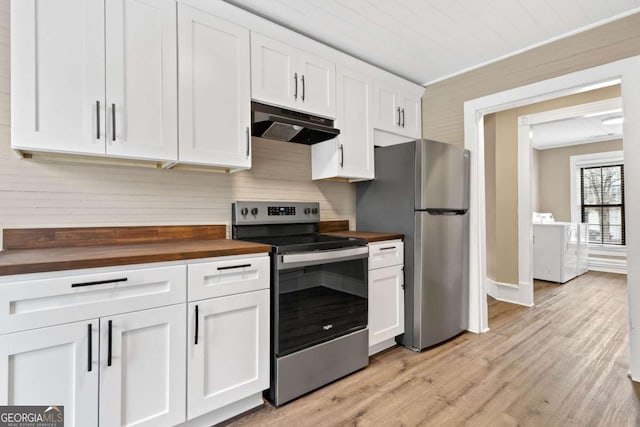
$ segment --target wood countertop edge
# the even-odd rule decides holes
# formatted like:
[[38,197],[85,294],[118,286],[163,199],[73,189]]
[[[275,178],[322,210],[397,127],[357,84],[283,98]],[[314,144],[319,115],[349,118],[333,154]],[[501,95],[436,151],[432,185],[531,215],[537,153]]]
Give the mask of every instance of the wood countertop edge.
[[400,233],[389,233],[371,232],[349,231],[344,231],[326,232],[325,234],[342,237],[351,237],[360,238],[366,240],[370,243],[399,239],[400,240],[404,240],[404,235]]
[[[76,259],[46,259],[39,261],[33,257],[34,261],[8,263],[0,266],[0,276],[83,269],[163,262],[189,260],[228,256],[270,253],[271,247],[267,245],[243,242],[242,246],[193,249],[170,251],[155,253],[146,253],[137,254],[133,253],[103,254],[99,256]],[[34,253],[38,250],[19,250]],[[0,256],[5,253],[14,251],[2,251]]]

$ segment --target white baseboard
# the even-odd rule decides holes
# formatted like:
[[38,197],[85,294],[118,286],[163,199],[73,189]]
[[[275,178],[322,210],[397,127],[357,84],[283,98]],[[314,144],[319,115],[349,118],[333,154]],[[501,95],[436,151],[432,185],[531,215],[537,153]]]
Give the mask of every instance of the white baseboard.
[[534,306],[533,297],[532,283],[521,282],[519,285],[497,282],[491,279],[487,278],[486,286],[487,294],[500,301],[526,306],[529,307]]
[[372,345],[369,346],[369,356],[371,356],[396,345],[395,337],[393,337],[386,340],[376,344]]
[[622,274],[627,274],[627,260],[625,259],[597,258],[599,257],[588,257],[588,266],[589,270],[606,272]]
[[209,427],[222,422],[258,407],[264,405],[264,403],[261,392],[260,392],[237,401],[221,408],[187,421],[184,423],[178,425],[182,427]]

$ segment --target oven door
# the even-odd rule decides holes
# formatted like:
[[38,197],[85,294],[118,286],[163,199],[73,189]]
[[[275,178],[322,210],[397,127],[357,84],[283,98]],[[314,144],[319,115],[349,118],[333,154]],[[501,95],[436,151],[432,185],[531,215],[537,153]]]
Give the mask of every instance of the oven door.
[[280,357],[366,327],[367,323],[368,303],[368,247],[363,246],[327,251],[318,251],[278,255],[275,279],[275,319],[274,342],[276,356]]

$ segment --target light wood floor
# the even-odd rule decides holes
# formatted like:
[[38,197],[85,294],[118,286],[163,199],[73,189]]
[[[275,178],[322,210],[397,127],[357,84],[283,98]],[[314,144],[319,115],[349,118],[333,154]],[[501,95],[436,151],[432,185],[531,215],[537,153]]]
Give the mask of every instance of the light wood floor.
[[540,282],[535,283],[535,307],[527,308],[495,301],[490,302],[490,332],[479,335],[467,333],[431,350],[418,354],[398,346],[372,358],[369,367],[277,409],[269,404],[228,424],[236,426],[415,426],[640,426],[640,385],[631,382],[627,376],[628,362],[628,337],[626,291],[626,276],[591,272],[563,285]]

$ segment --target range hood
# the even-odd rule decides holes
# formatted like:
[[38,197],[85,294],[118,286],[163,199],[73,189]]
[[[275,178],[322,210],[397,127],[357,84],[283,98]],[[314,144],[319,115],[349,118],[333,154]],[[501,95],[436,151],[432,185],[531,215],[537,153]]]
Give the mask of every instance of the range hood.
[[304,144],[309,145],[325,141],[334,138],[340,134],[340,130],[335,128],[333,120],[304,113],[298,112],[254,102],[251,103],[252,117],[252,135],[256,137]]

